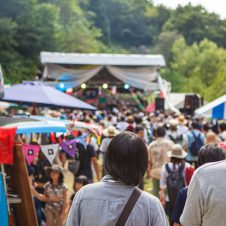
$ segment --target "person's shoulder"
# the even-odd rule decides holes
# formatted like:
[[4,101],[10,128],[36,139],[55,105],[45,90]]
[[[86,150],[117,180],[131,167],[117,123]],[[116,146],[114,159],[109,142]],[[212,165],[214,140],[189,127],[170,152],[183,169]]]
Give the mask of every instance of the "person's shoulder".
[[140,196],[141,200],[140,201],[145,205],[146,205],[154,209],[156,208],[156,205],[157,207],[160,203],[159,199],[153,195],[145,191],[142,191],[141,198]]
[[222,171],[226,171],[226,160],[222,160],[222,161],[213,162],[209,163],[207,163],[197,169],[195,173],[197,175],[201,175],[206,174],[204,175],[211,173],[220,173]]

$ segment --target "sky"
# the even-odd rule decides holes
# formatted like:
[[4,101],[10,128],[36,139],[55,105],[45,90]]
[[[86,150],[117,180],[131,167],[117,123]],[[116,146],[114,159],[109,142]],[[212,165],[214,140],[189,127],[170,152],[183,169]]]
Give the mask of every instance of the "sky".
[[226,19],[226,0],[154,0],[152,1],[156,4],[162,4],[172,8],[176,8],[178,4],[185,5],[191,2],[192,5],[201,5],[205,7],[209,12],[214,12],[220,15],[222,19]]

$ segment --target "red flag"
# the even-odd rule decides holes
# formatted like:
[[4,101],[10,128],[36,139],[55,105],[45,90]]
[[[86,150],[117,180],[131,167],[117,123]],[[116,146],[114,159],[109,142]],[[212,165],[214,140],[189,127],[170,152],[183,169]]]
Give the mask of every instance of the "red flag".
[[15,138],[14,137],[16,132],[16,128],[0,128],[0,163],[3,164],[13,164],[13,150],[15,142]]

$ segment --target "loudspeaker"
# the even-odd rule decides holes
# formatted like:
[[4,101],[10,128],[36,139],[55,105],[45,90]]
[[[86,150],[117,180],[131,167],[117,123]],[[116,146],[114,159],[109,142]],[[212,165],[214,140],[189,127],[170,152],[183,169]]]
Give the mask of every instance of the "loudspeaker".
[[158,111],[156,110],[163,111],[164,111],[165,107],[164,109],[165,101],[165,99],[163,98],[157,98],[159,97],[155,98],[155,110]]
[[189,114],[193,115],[195,110],[200,107],[200,98],[196,95],[186,95],[185,98],[184,104],[184,108],[187,113],[188,114]]

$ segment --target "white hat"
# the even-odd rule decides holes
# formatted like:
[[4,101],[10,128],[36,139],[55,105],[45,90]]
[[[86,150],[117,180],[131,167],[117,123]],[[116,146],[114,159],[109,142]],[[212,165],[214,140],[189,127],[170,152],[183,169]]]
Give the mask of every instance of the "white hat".
[[171,151],[167,153],[170,158],[172,157],[180,159],[184,159],[187,155],[187,154],[179,144],[175,144],[174,146],[173,144]]
[[109,127],[103,130],[103,135],[107,137],[112,137],[116,136],[119,132],[114,126],[109,126]]
[[177,127],[178,125],[178,121],[175,119],[170,119],[169,121],[169,125],[172,127]]

